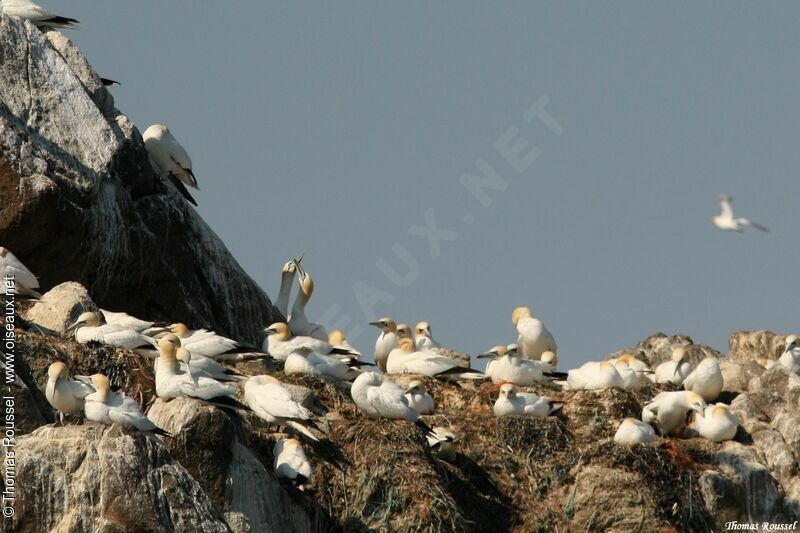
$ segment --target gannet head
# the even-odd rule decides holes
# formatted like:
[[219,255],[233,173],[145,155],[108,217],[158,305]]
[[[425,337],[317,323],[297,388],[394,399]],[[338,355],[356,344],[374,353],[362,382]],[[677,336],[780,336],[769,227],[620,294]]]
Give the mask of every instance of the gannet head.
[[168,338],[163,338],[159,340],[158,347],[160,356],[166,360],[175,360],[176,356],[176,345]]
[[507,354],[507,350],[506,346],[498,345],[486,352],[478,355],[477,358],[492,358],[492,359],[501,357]]
[[189,329],[185,323],[177,323],[171,324],[168,328],[171,332],[171,333],[180,338],[185,338],[189,333]]
[[314,289],[314,283],[311,275],[304,271],[300,271],[299,285],[302,292],[305,296],[309,298],[312,296]]
[[304,254],[300,253],[298,256],[284,264],[282,268],[282,274],[292,274],[292,275],[300,269],[300,261],[302,261]]
[[408,385],[404,393],[409,393],[416,392],[422,394],[426,393],[426,389],[423,381],[419,380],[412,380]]
[[68,379],[68,370],[64,362],[53,362],[48,369],[48,377],[50,381],[57,381],[61,379]]
[[512,323],[516,326],[521,319],[525,318],[529,318],[533,316],[529,307],[517,307],[512,313]]
[[403,352],[408,353],[414,353],[416,350],[414,343],[409,339],[401,339],[399,342],[399,347]]
[[65,334],[76,330],[83,326],[96,327],[100,326],[102,323],[102,319],[99,313],[93,312],[83,312],[78,318],[75,323],[68,327],[65,331]]
[[516,389],[514,385],[510,383],[504,383],[500,388],[499,394],[501,398],[512,399],[516,397]]
[[165,333],[159,336],[158,337],[159,341],[162,340],[167,340],[173,344],[176,348],[182,345],[181,339],[175,334],[170,332],[169,333]]
[[721,194],[719,200],[720,198],[720,202],[726,203],[730,203],[732,202],[732,198],[731,196],[726,194]]
[[386,333],[393,332],[397,333],[397,327],[396,323],[392,318],[385,317],[369,323],[371,325],[380,328],[382,332]]
[[403,323],[397,325],[397,331],[396,331],[398,338],[403,339],[411,339],[412,337],[411,327],[407,324]]
[[672,352],[671,356],[671,360],[677,362],[684,360],[686,356],[686,349],[683,347],[676,347]]
[[9,251],[7,248],[0,246],[0,257],[5,257],[8,255]]
[[280,384],[279,380],[278,380],[272,376],[268,375],[257,375],[249,378],[248,381],[253,383],[257,385],[261,385]]
[[437,438],[441,442],[456,442],[458,439],[456,435],[448,428],[444,427],[434,427],[433,432]]
[[786,339],[786,350],[790,350],[798,346],[797,344],[798,338],[796,335],[789,335]]
[[510,344],[506,347],[506,354],[510,357],[516,357],[519,355],[519,351],[518,344],[514,343]]
[[712,407],[711,416],[717,418],[726,418],[729,413],[729,409],[723,404],[717,404]]
[[552,351],[546,351],[541,354],[540,361],[545,364],[548,364],[554,367],[556,367],[558,363],[558,359],[556,353]]
[[416,324],[415,331],[416,336],[421,337],[431,337],[431,329],[429,323],[425,321],[423,321]]
[[707,405],[705,401],[699,394],[689,391],[687,394],[687,407],[692,410],[693,410],[702,416],[704,412]]
[[328,343],[334,346],[339,346],[345,343],[347,340],[346,336],[342,330],[337,329],[333,330],[329,334],[328,339]]
[[99,373],[91,376],[91,380],[96,390],[100,395],[101,397],[106,398],[110,390],[110,383],[108,378],[104,375]]
[[186,372],[190,379],[193,379],[191,368],[190,364],[192,359],[191,353],[186,348],[182,347],[178,347],[175,351],[175,360],[185,365]]
[[278,339],[282,341],[288,340],[291,336],[291,332],[287,324],[283,322],[279,322],[271,325],[263,331],[267,336],[274,335]]

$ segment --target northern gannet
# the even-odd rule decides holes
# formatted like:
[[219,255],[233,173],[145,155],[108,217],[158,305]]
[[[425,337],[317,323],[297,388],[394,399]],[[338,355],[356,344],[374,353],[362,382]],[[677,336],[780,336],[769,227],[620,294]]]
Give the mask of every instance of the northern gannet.
[[357,359],[359,354],[346,349],[338,348],[325,341],[306,336],[294,336],[287,323],[279,322],[271,325],[263,331],[268,336],[264,342],[264,347],[271,357],[284,362],[293,353],[305,355],[313,352],[322,355],[341,355],[350,356]]
[[13,277],[15,284],[15,293],[17,296],[34,299],[40,299],[42,295],[37,291],[40,287],[38,279],[11,251],[4,247],[0,246],[0,277]]
[[642,386],[642,378],[643,374],[628,367],[615,367],[622,378],[622,386],[623,390],[634,392],[641,390]]
[[313,420],[313,413],[294,400],[290,393],[281,382],[271,376],[265,375],[258,375],[248,379],[244,387],[244,400],[257,416],[271,424],[275,423],[288,426],[317,442],[318,438],[304,426],[308,425],[315,427]]
[[237,381],[243,378],[241,374],[234,370],[228,369],[213,359],[202,356],[195,356],[183,346],[176,346],[175,356],[177,360],[185,365],[190,378],[195,379],[199,377],[206,377],[221,381]]
[[556,353],[552,351],[544,351],[541,356],[540,361],[547,372],[548,371],[556,371],[558,363],[558,358]]
[[567,379],[567,383],[570,389],[575,390],[597,390],[612,387],[624,388],[624,383],[622,377],[617,370],[615,366],[608,361],[602,361],[600,362],[590,362],[586,363],[577,369],[569,370]]
[[199,190],[192,168],[192,162],[188,154],[172,134],[168,127],[160,124],[154,124],[147,128],[142,136],[147,151],[152,165],[162,179],[169,179],[184,197],[188,201],[196,206],[196,202],[184,185],[185,184]]
[[427,321],[418,322],[415,328],[415,341],[416,349],[421,352],[431,352],[451,359],[461,366],[466,368],[470,368],[470,356],[465,353],[443,347],[438,342],[433,339],[430,325]]
[[455,460],[458,447],[457,443],[458,439],[454,433],[450,429],[443,427],[435,427],[427,437],[428,447],[441,459],[449,462]]
[[360,367],[364,365],[371,365],[371,363],[363,362],[354,357],[346,359],[341,359],[312,352],[306,353],[292,352],[285,361],[283,370],[286,375],[301,374],[328,377],[336,380],[349,381],[356,377],[361,372]]
[[662,435],[680,436],[685,426],[688,412],[692,410],[700,414],[704,412],[706,403],[700,395],[690,391],[676,391],[672,392],[663,392],[657,395],[649,404],[645,405],[642,411],[642,421],[655,426]]
[[412,422],[422,429],[427,435],[432,432],[431,428],[420,419],[420,414],[410,406],[402,388],[396,383],[384,379],[382,375],[375,372],[364,372],[356,378],[351,387],[351,395],[358,408],[370,418],[383,418],[405,420]]
[[434,411],[434,402],[432,396],[427,392],[423,381],[419,380],[414,380],[409,383],[405,391],[405,396],[408,400],[410,406],[416,410],[419,414],[432,414]]
[[635,444],[654,442],[657,438],[654,428],[651,425],[634,418],[627,418],[623,420],[615,434],[613,440],[616,442],[624,444]]
[[500,388],[499,396],[495,403],[493,408],[495,416],[500,417],[514,415],[537,417],[545,417],[549,415],[557,409],[552,409],[548,398],[531,393],[521,392],[517,392],[516,388],[513,384],[505,383]]
[[78,317],[77,321],[65,330],[65,335],[74,331],[76,341],[82,344],[94,342],[126,349],[149,349],[156,345],[156,341],[135,330],[118,325],[104,323],[101,315],[96,312],[85,312]]
[[396,333],[399,339],[407,338],[413,340],[412,330],[408,324],[403,323],[401,324],[397,324],[396,329],[397,327]]
[[142,431],[152,432],[160,435],[171,436],[169,433],[156,426],[152,421],[143,414],[138,403],[124,394],[111,391],[108,378],[101,374],[94,374],[91,379],[96,391],[86,397],[84,411],[88,420],[108,425],[116,423],[129,427],[133,427]]
[[683,347],[677,347],[672,351],[671,360],[662,363],[655,369],[655,383],[667,383],[682,384],[686,378],[693,370],[692,364],[685,360],[687,350]]
[[48,378],[45,396],[51,406],[59,412],[59,420],[63,424],[64,415],[81,415],[84,410],[85,398],[96,390],[89,376],[75,376],[75,380],[70,380],[66,365],[60,361],[51,364],[48,370]]
[[377,327],[381,330],[375,345],[375,361],[381,371],[386,372],[386,366],[388,357],[391,351],[399,347],[400,338],[397,333],[397,326],[395,321],[387,316],[376,321],[370,322],[370,325]]
[[9,16],[26,19],[30,21],[39,28],[59,28],[76,29],[79,22],[75,19],[59,16],[41,7],[30,0],[3,0],[0,4],[2,4],[2,13]]
[[484,358],[490,359],[486,366],[484,373],[491,378],[493,382],[503,381],[499,378],[495,379],[495,374],[500,367],[504,366],[507,362],[499,363],[499,362],[507,353],[507,347],[504,345],[498,345],[476,357],[479,359]]
[[116,326],[125,329],[133,330],[146,335],[151,335],[166,331],[166,329],[159,326],[156,327],[154,322],[139,319],[123,312],[114,312],[100,308],[101,321],[107,324]]
[[283,317],[288,319],[288,309],[294,278],[300,262],[304,258],[301,252],[298,256],[284,264],[281,273],[281,280],[278,297],[274,304]]
[[451,359],[432,352],[424,352],[416,351],[414,344],[410,339],[401,339],[397,349],[392,350],[387,359],[385,371],[389,374],[415,374],[431,377],[453,379],[457,380],[484,379],[485,375],[475,371],[468,371]]
[[327,341],[328,335],[324,327],[318,324],[313,323],[308,320],[305,313],[305,308],[313,295],[314,285],[312,277],[298,265],[299,277],[298,283],[300,288],[299,292],[295,299],[288,321],[288,325],[292,332],[296,335],[313,337],[320,340]]
[[478,358],[490,358],[494,359],[487,365],[485,374],[495,383],[506,382],[521,386],[528,386],[539,383],[544,383],[556,378],[564,378],[567,374],[547,371],[540,361],[525,359],[520,356],[517,345],[513,344],[506,347],[498,346],[486,353],[479,355]]
[[719,362],[716,357],[709,356],[699,363],[695,369],[688,375],[684,381],[684,389],[688,391],[692,391],[700,395],[707,403],[716,400],[722,390],[724,385],[724,381]]
[[742,232],[745,226],[751,226],[761,231],[765,232],[770,231],[765,227],[751,221],[745,218],[735,218],[733,212],[731,204],[732,198],[727,195],[720,196],[721,213],[719,215],[712,217],[712,222],[719,228],[723,230],[730,231]]
[[557,352],[557,345],[552,335],[547,329],[541,321],[533,317],[531,310],[527,307],[517,307],[512,314],[512,322],[517,328],[519,335],[517,342],[521,354],[529,359],[539,360],[543,352],[548,351]]
[[268,355],[254,347],[241,344],[234,340],[204,329],[196,330],[190,330],[184,323],[176,323],[169,326],[169,331],[180,338],[181,346],[187,349],[194,355],[214,359],[218,361],[228,361],[237,362],[264,359]]
[[312,473],[312,469],[300,442],[296,439],[283,439],[277,441],[274,446],[273,451],[274,458],[273,465],[276,477],[289,480],[300,490],[304,490],[304,485],[310,480]]
[[[783,366],[791,372],[796,374],[800,374],[800,346],[798,346],[798,337],[794,335],[791,335],[786,338],[786,349],[780,357],[778,361]],[[771,368],[768,365],[767,368]]]
[[362,356],[361,352],[354,348],[349,342],[345,333],[341,330],[336,329],[330,332],[328,338],[328,343],[332,345],[336,349],[358,358],[360,359]]
[[738,426],[738,419],[732,414],[727,406],[723,404],[710,404],[705,409],[703,414],[696,414],[692,425],[701,437],[714,442],[720,442],[733,439],[736,434]]

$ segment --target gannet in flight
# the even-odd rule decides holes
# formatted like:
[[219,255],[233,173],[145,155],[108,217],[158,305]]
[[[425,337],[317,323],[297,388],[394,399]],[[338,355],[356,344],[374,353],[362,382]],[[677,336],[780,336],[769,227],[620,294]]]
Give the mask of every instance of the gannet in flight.
[[134,427],[142,431],[152,432],[160,435],[171,436],[169,433],[156,426],[152,421],[143,414],[138,403],[124,394],[111,391],[108,378],[101,374],[95,374],[90,378],[96,390],[85,398],[85,415],[88,420],[108,425],[116,423],[129,427]]
[[551,408],[548,398],[531,393],[523,392],[517,392],[516,388],[513,384],[505,383],[500,388],[499,396],[494,405],[494,414],[498,417],[513,415],[528,416],[541,418],[549,415],[556,410]]
[[396,333],[399,339],[407,338],[413,340],[412,332],[410,326],[407,324],[404,323],[396,325],[397,330]]
[[232,361],[237,362],[262,359],[268,355],[254,347],[241,344],[234,340],[204,329],[196,330],[190,330],[184,323],[176,323],[169,326],[169,331],[180,338],[181,346],[187,349],[194,355],[214,359],[218,361]]
[[636,444],[654,442],[657,438],[656,433],[651,425],[634,418],[627,418],[623,420],[615,434],[613,440],[616,442],[624,444]]
[[276,477],[289,480],[300,490],[304,490],[304,485],[310,480],[312,473],[312,469],[300,442],[296,439],[283,439],[276,442],[273,449],[274,460],[273,465]]
[[441,459],[449,462],[455,460],[458,446],[457,443],[458,439],[452,431],[444,427],[435,427],[427,437],[428,447]]
[[391,374],[415,374],[424,376],[459,380],[478,379],[484,379],[486,375],[475,371],[468,371],[449,358],[430,352],[417,352],[411,339],[401,339],[398,347],[389,354],[386,364],[386,373]]
[[315,427],[313,421],[314,417],[313,413],[294,400],[289,392],[279,380],[267,375],[258,375],[248,379],[244,387],[244,400],[257,416],[271,424],[279,424],[287,426],[315,441],[319,439],[304,426],[308,425]]
[[199,189],[198,185],[192,170],[192,162],[188,154],[172,134],[167,126],[156,124],[147,128],[142,136],[152,165],[162,179],[169,179],[184,197],[188,201],[196,206],[196,202],[183,184]]
[[733,439],[736,434],[738,426],[738,419],[732,414],[727,406],[723,404],[710,404],[705,409],[703,414],[696,414],[692,425],[701,437],[714,442],[720,442]]
[[432,414],[434,411],[434,402],[432,396],[427,392],[423,381],[419,380],[414,380],[409,383],[405,391],[405,396],[408,400],[410,406],[416,410],[419,414]]
[[745,226],[751,226],[763,232],[769,232],[768,228],[744,218],[734,218],[734,216],[731,204],[732,198],[727,195],[720,196],[721,213],[719,215],[712,217],[713,223],[719,228],[723,230],[730,231],[742,232]]
[[370,322],[370,325],[377,327],[381,330],[375,345],[375,361],[381,371],[386,372],[386,366],[388,357],[391,351],[399,347],[400,338],[398,336],[396,323],[392,318],[385,317],[376,321]]
[[63,362],[56,362],[51,364],[48,370],[48,378],[45,396],[51,406],[59,412],[59,420],[63,424],[64,415],[80,415],[84,412],[85,397],[95,392],[95,387],[88,376],[75,376],[74,380],[69,379],[67,367]]
[[719,362],[716,357],[709,356],[699,363],[697,367],[688,375],[684,381],[684,389],[688,391],[692,391],[700,395],[707,403],[716,400],[722,390],[724,383],[723,376],[720,367]]
[[338,329],[331,331],[328,337],[328,343],[331,344],[335,348],[350,355],[354,356],[360,359],[362,354],[350,344],[344,332]]
[[314,352],[321,355],[344,355],[357,359],[360,354],[346,349],[336,347],[325,341],[306,336],[294,336],[287,323],[279,322],[271,325],[263,331],[267,336],[264,342],[264,349],[274,358],[284,362],[293,353],[304,355]]
[[302,253],[297,256],[283,265],[281,273],[281,280],[278,297],[274,304],[283,317],[288,319],[288,309],[294,278],[304,254]]
[[603,361],[599,362],[587,362],[579,368],[568,371],[567,383],[570,389],[575,390],[597,390],[612,387],[624,388],[624,383],[622,377],[617,370],[615,366],[608,361]]
[[402,388],[398,384],[388,380],[384,380],[383,376],[374,372],[364,372],[356,378],[351,387],[351,395],[358,408],[370,418],[383,418],[405,420],[412,422],[422,429],[427,435],[432,432],[431,428],[420,419],[420,414],[410,406]]
[[122,326],[104,323],[101,315],[96,312],[85,312],[78,317],[77,321],[65,330],[65,334],[74,331],[76,341],[82,344],[94,342],[126,349],[146,349],[154,347],[157,341],[132,329],[127,329]]
[[533,317],[531,310],[527,307],[517,307],[512,314],[512,322],[517,328],[519,335],[517,342],[521,354],[529,359],[539,360],[543,352],[548,351],[557,352],[557,345],[552,335],[547,329],[541,321]]
[[75,19],[59,16],[41,7],[30,0],[3,0],[1,3],[2,13],[9,16],[26,19],[30,21],[39,28],[59,28],[76,29],[79,22]]
[[[794,335],[791,335],[786,338],[786,349],[779,359],[779,363],[793,373],[800,374],[800,346],[798,346],[798,337]],[[767,368],[771,368],[768,365]]]
[[686,378],[693,370],[692,364],[685,360],[687,350],[683,347],[677,347],[672,352],[670,361],[666,361],[657,366],[655,372],[655,383],[667,383],[682,384]]
[[422,321],[417,324],[415,328],[415,341],[416,349],[421,352],[431,352],[451,359],[461,366],[466,368],[470,368],[470,356],[465,353],[443,347],[438,342],[433,339],[432,335],[431,328],[428,322]]
[[707,404],[700,395],[690,391],[677,391],[673,392],[663,392],[659,394],[648,404],[644,406],[642,413],[642,421],[657,427],[662,435],[680,436],[685,427],[687,414],[692,410],[702,415]]
[[9,277],[13,277],[15,284],[15,295],[38,300],[42,296],[38,291],[40,286],[37,278],[11,251],[4,247],[0,246],[0,278]]
[[323,341],[327,341],[328,335],[324,327],[318,324],[312,323],[306,318],[305,309],[313,294],[314,288],[314,283],[312,277],[298,265],[297,266],[299,273],[299,282],[300,291],[296,297],[289,317],[288,326],[295,335],[306,336],[312,337]]
[[507,382],[521,386],[528,386],[539,383],[544,383],[556,378],[567,377],[567,374],[547,371],[540,361],[525,359],[520,356],[516,343],[506,347],[498,346],[486,353],[479,355],[478,358],[490,358],[494,359],[487,365],[486,374],[494,383]]

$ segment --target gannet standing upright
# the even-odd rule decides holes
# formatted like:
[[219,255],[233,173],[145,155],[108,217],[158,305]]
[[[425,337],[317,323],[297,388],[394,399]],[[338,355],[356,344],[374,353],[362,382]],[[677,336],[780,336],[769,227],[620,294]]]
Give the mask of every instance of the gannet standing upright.
[[287,479],[294,483],[299,490],[303,490],[306,483],[310,480],[312,473],[312,469],[300,442],[296,439],[283,439],[276,442],[273,449],[274,460],[273,465],[276,476],[279,478]]
[[552,335],[547,329],[541,321],[533,317],[530,308],[526,307],[517,307],[512,314],[512,322],[517,328],[519,335],[517,342],[521,354],[529,359],[540,360],[542,352],[549,351],[557,353],[557,345]]
[[293,281],[301,260],[303,259],[303,253],[289,261],[283,266],[281,274],[281,282],[278,296],[274,304],[283,317],[288,319],[288,309],[291,292],[293,285]]
[[689,391],[675,391],[673,392],[663,392],[657,395],[649,404],[645,405],[642,411],[642,421],[656,426],[662,435],[680,436],[685,427],[687,414],[691,409],[699,414],[703,413],[707,404],[699,394]]
[[48,370],[48,378],[45,396],[51,406],[59,412],[59,420],[63,424],[64,415],[79,415],[83,413],[86,397],[96,391],[89,377],[76,375],[74,380],[69,379],[67,367],[63,362],[56,362],[51,364]]
[[79,22],[75,19],[59,16],[41,7],[30,0],[1,0],[0,7],[3,14],[13,17],[23,18],[30,21],[39,28],[59,28],[76,29]]
[[719,362],[716,357],[709,356],[699,363],[693,372],[688,375],[684,381],[684,389],[688,391],[692,391],[698,394],[707,402],[714,401],[719,395],[724,385],[724,381]]
[[155,123],[146,129],[142,137],[152,165],[162,179],[169,179],[184,197],[188,201],[196,206],[196,202],[183,184],[199,189],[198,185],[192,170],[192,162],[187,152],[175,138],[167,126]]
[[108,378],[101,374],[96,374],[90,377],[96,391],[85,398],[85,415],[88,420],[108,425],[116,423],[129,427],[134,427],[142,431],[153,432],[160,435],[171,436],[170,434],[158,427],[148,418],[142,412],[138,403],[124,394],[111,391]]
[[37,299],[41,298],[41,294],[37,291],[40,287],[38,279],[11,251],[4,247],[0,246],[0,278],[9,277],[13,277],[15,284],[15,295]]
[[694,419],[693,426],[701,437],[714,442],[720,442],[733,439],[736,434],[738,426],[738,419],[732,414],[727,406],[723,404],[712,404],[707,406],[702,414],[697,414]]
[[311,275],[306,272],[298,265],[300,291],[296,297],[289,318],[288,325],[293,334],[300,336],[307,336],[324,341],[328,341],[328,334],[324,327],[318,324],[313,323],[308,320],[305,313],[305,308],[313,294],[314,288],[314,283]]
[[793,373],[800,374],[800,346],[798,346],[798,337],[794,335],[791,335],[786,338],[786,349],[779,359],[779,363]]
[[375,361],[381,371],[386,372],[386,365],[390,352],[399,346],[400,339],[397,334],[397,326],[395,321],[387,316],[376,321],[370,322],[370,325],[377,327],[381,330],[375,345]]
[[624,444],[633,444],[646,443],[655,441],[657,437],[653,428],[650,424],[645,423],[634,418],[626,418],[620,425],[614,436],[613,441]]
[[427,434],[432,432],[431,428],[421,420],[418,412],[410,406],[402,388],[398,384],[388,380],[384,380],[383,376],[374,372],[364,372],[356,378],[351,387],[351,395],[358,408],[370,418],[383,418],[405,420],[412,422],[422,429]]
[[763,232],[769,232],[768,228],[744,218],[735,218],[731,205],[732,201],[731,197],[727,195],[720,196],[721,213],[711,218],[713,222],[720,229],[728,231],[742,232],[745,226],[751,226]]
[[666,361],[657,366],[655,372],[655,383],[669,383],[682,384],[686,378],[693,370],[692,364],[685,360],[687,350],[683,347],[677,347],[672,352],[670,361]]

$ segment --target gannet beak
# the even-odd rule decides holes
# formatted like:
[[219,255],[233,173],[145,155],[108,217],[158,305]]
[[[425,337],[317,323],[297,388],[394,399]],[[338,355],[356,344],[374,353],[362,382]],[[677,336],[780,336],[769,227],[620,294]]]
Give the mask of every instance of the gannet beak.
[[374,322],[369,322],[369,325],[380,328],[382,328],[384,324],[380,321],[372,321]]
[[263,330],[266,335],[269,336],[275,334],[277,334],[277,330],[273,328],[269,328],[269,327]]
[[491,352],[486,352],[488,353],[483,353],[476,356],[478,358],[492,358],[497,354],[495,354]]
[[189,376],[192,381],[194,381],[189,364],[184,363],[184,364],[186,368],[187,375]]
[[673,375],[673,377],[677,375],[680,365],[678,364],[682,361],[678,361],[677,363],[676,361],[675,369]]
[[406,394],[411,392],[417,389],[415,388],[417,387],[409,387],[403,392],[406,393]]
[[302,252],[292,260],[298,266],[304,257],[304,253]]
[[67,328],[65,329],[64,334],[68,334],[74,331],[85,323],[86,322],[80,321],[78,321],[73,324]]

